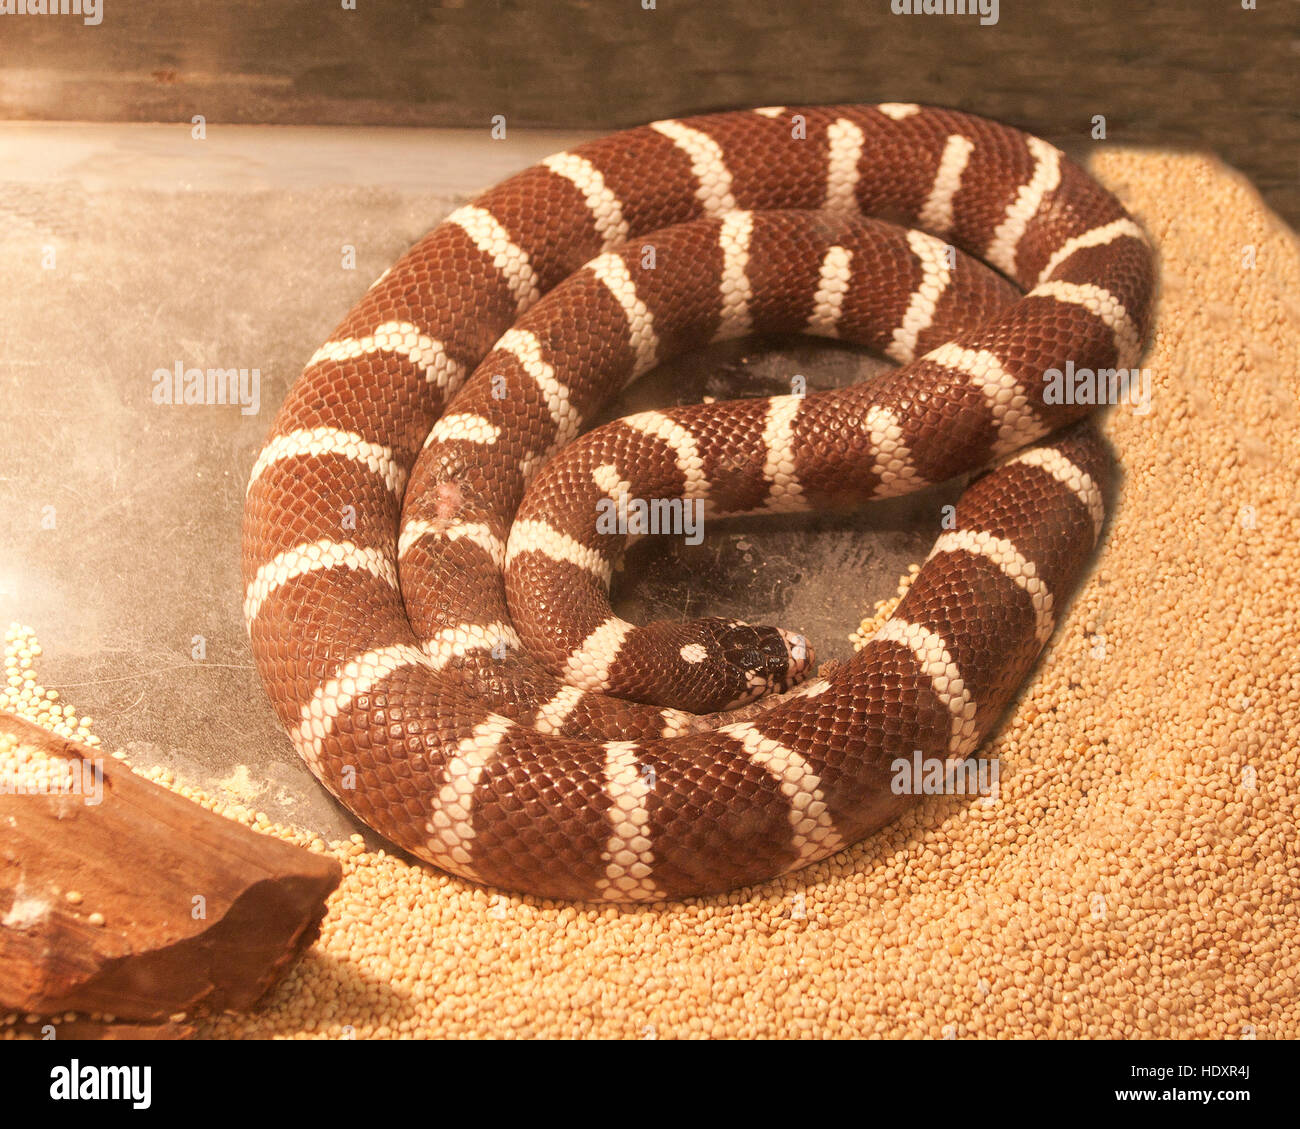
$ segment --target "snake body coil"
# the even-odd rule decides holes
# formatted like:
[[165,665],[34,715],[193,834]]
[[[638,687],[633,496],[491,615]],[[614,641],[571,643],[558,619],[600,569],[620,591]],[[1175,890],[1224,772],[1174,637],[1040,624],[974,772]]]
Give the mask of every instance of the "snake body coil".
[[[991,728],[1049,636],[1100,531],[1108,460],[1081,419],[1091,406],[1045,402],[1044,374],[1052,368],[1129,369],[1149,331],[1154,262],[1145,235],[1114,199],[1048,143],[965,113],[900,104],[764,109],[653,123],[550,157],[454,212],[376,282],[294,383],[250,476],[243,534],[245,609],[256,663],[276,712],[313,773],[361,819],[416,856],[469,879],[550,897],[641,901],[709,893],[759,881],[823,858],[889,821],[917,797],[890,788],[896,760],[967,758]],[[728,621],[632,626],[611,615],[606,592],[621,541],[598,527],[602,502],[681,498],[714,514],[804,509],[898,494],[996,463],[971,484],[897,612],[850,663],[800,683],[812,660],[797,635]],[[644,412],[575,438],[583,424],[629,380],[671,355],[724,337],[799,331],[872,346],[900,363],[885,376],[850,389]]]

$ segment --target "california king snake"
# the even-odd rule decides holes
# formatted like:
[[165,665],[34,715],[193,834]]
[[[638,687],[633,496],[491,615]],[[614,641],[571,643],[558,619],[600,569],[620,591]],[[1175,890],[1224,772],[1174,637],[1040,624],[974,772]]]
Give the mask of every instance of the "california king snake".
[[[1101,528],[1108,458],[1080,420],[1090,406],[1044,403],[1044,372],[1054,367],[1131,368],[1147,337],[1155,272],[1147,239],[1119,203],[1047,142],[965,113],[902,104],[752,110],[657,122],[560,153],[492,188],[430,232],[372,286],[292,387],[250,476],[243,533],[245,612],[257,666],[277,714],[312,771],[355,815],[414,856],[474,881],[554,898],[642,901],[712,893],[762,881],[825,857],[888,822],[917,798],[891,790],[891,765],[916,753],[956,763],[977,748],[1030,668],[1081,573]],[[796,636],[720,621],[634,628],[611,617],[605,592],[622,539],[595,528],[600,499],[686,499],[716,513],[811,508],[897,494],[995,463],[970,485],[896,613],[856,657],[827,676],[797,682],[812,660]],[[644,412],[569,441],[622,385],[669,356],[720,338],[793,330],[869,345],[900,362],[884,376],[852,389]],[[770,690],[785,691],[727,715],[712,712]]]

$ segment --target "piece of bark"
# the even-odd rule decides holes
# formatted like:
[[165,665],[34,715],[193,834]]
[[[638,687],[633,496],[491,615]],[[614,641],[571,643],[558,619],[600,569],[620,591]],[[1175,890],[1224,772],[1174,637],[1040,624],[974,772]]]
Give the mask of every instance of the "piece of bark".
[[14,794],[12,783],[0,782],[0,1008],[39,1015],[101,1012],[123,1022],[163,1020],[179,1012],[241,1010],[255,1006],[318,935],[327,897],[342,879],[339,861],[304,850],[219,816],[132,773],[124,764],[13,715],[0,712],[0,733],[12,733],[21,744],[70,761],[76,794]]

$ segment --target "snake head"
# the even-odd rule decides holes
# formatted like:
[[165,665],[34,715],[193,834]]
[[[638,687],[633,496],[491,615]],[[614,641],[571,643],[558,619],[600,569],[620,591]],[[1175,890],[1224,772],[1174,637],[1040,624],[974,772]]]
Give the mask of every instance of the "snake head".
[[803,635],[768,626],[754,626],[738,621],[718,621],[720,626],[717,639],[724,665],[720,673],[725,679],[730,697],[725,708],[732,709],[768,694],[783,692],[799,682],[813,669],[814,655],[811,646]]

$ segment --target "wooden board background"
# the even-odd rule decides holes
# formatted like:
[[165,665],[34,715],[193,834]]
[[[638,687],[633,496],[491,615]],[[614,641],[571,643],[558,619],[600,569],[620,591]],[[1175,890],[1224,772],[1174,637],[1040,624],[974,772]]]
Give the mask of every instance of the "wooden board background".
[[799,102],[896,100],[951,104],[1001,118],[1054,138],[1087,137],[1092,115],[1106,115],[1110,140],[1210,148],[1247,174],[1293,224],[1300,215],[1300,0],[1000,0],[997,24],[982,27],[977,15],[897,15],[888,0],[718,0],[435,0],[431,3],[365,0],[102,0],[102,23],[86,27],[77,16],[0,16],[0,118],[169,122],[202,113],[209,121],[486,127],[494,114],[505,114],[508,126],[606,129],[711,108]]

